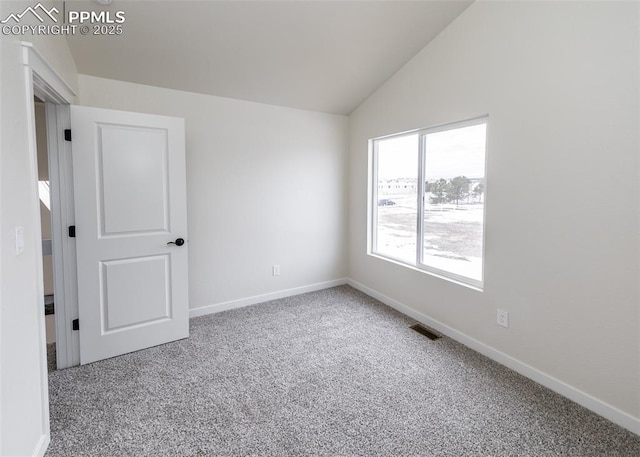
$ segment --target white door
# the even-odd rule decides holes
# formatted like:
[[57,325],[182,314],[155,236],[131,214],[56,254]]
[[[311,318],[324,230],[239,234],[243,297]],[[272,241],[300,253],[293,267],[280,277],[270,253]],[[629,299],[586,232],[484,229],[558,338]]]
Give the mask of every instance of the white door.
[[186,185],[184,119],[76,106],[71,106],[72,151],[76,221],[80,348],[80,363],[84,364],[168,342],[188,337],[188,287]]

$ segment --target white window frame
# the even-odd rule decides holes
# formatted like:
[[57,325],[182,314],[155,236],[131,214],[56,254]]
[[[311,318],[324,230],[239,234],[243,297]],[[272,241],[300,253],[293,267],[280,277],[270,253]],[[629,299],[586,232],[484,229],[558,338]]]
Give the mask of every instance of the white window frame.
[[[484,288],[486,226],[487,190],[487,175],[489,124],[489,115],[485,115],[475,118],[441,125],[373,138],[369,140],[369,188],[368,247],[367,251],[368,255],[400,265],[480,291]],[[424,217],[425,203],[424,199],[425,179],[426,139],[427,135],[443,131],[473,126],[482,124],[486,124],[484,181],[485,187],[484,194],[482,240],[482,279],[478,280],[434,267],[423,263],[424,247]],[[385,254],[375,252],[377,244],[378,194],[378,142],[382,140],[418,134],[418,175],[417,181],[416,246],[416,257],[414,263]]]

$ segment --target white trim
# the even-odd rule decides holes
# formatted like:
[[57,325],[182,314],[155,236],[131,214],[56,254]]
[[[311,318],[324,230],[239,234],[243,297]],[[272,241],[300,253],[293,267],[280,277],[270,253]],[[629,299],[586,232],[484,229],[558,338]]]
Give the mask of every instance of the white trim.
[[72,165],[70,143],[64,140],[63,130],[70,128],[70,105],[57,105],[46,103],[47,143],[49,159],[51,194],[51,212],[54,270],[54,292],[56,304],[55,315],[56,339],[56,353],[57,369],[80,365],[78,332],[72,331],[72,320],[78,318],[76,250],[75,240],[67,236],[67,227],[75,224]]
[[579,390],[574,387],[475,339],[419,312],[402,303],[351,279],[347,279],[347,284],[412,318],[432,328],[476,351],[534,381],[569,399],[635,434],[640,435],[640,419],[633,416],[586,393]]
[[34,73],[32,85],[35,94],[41,98],[45,97],[49,99],[48,101],[59,104],[71,104],[77,94],[73,89],[47,61],[43,57],[31,42],[22,41],[23,51],[23,64],[31,69]]
[[421,129],[420,128],[421,134],[431,134],[449,130],[456,128],[463,128],[482,124],[483,123],[488,123],[489,114],[484,114],[479,116],[465,120],[461,121],[455,121]]
[[34,450],[34,455],[44,456],[50,440],[48,382],[45,319],[43,311],[44,301],[44,293],[40,213],[40,202],[38,196],[38,179],[34,100],[34,94],[47,103],[69,104],[74,100],[75,92],[30,43],[22,42],[22,47],[25,89],[25,97],[27,120],[29,165],[34,197],[31,207],[31,211],[34,216],[36,236],[34,249],[36,253],[36,285],[38,297],[37,304],[38,328],[39,332],[38,339],[40,365],[41,407],[42,433]]
[[34,242],[35,246],[32,246],[36,254],[35,259],[37,306],[36,314],[38,321],[39,375],[40,379],[41,428],[42,433],[38,442],[38,447],[43,441],[47,443],[50,437],[48,389],[48,376],[45,319],[43,310],[44,306],[44,292],[41,225],[40,220],[40,201],[38,197],[38,176],[35,119],[33,72],[28,64],[23,67],[26,92],[24,101],[26,105],[28,142],[29,170],[33,197],[30,210],[34,221],[36,221]]
[[189,314],[190,318],[216,313],[228,310],[240,308],[272,300],[293,296],[301,294],[325,289],[347,284],[349,279],[343,278],[294,288],[293,288],[249,297],[190,309]]
[[368,212],[367,217],[367,252],[373,252],[377,247],[377,230],[374,229],[377,227],[378,211],[378,150],[378,142],[371,139],[368,142],[368,175],[367,208]]
[[36,446],[32,455],[38,457],[43,457],[45,454],[49,444],[50,444],[50,437],[47,433],[46,435],[41,435],[41,436]]
[[407,268],[440,279],[483,293],[483,289],[470,283],[464,281],[469,281],[469,277],[464,280],[455,279],[457,276],[451,273],[446,272],[442,270],[434,269],[433,270],[424,268],[424,265],[417,266],[412,264],[406,263],[405,261],[374,253],[367,253],[370,257],[394,264],[404,268]]
[[424,244],[425,238],[424,234],[425,210],[425,175],[424,177],[426,161],[426,133],[418,135],[418,165],[417,163],[418,176],[416,202],[417,213],[416,216],[416,234],[417,238],[416,247],[416,265],[424,266]]
[[70,127],[70,118],[69,105],[75,100],[76,92],[46,60],[31,42],[21,42],[23,55],[23,65],[30,76],[27,82],[31,92],[28,103],[33,104],[33,95],[37,96],[46,103],[47,139],[52,195],[52,230],[54,270],[54,292],[57,304],[55,316],[56,328],[56,356],[58,369],[79,365],[79,344],[77,332],[71,330],[71,320],[77,317],[77,275],[75,253],[75,245],[66,236],[66,225],[72,225],[74,220],[72,177],[70,171],[70,145],[63,140],[63,130]]

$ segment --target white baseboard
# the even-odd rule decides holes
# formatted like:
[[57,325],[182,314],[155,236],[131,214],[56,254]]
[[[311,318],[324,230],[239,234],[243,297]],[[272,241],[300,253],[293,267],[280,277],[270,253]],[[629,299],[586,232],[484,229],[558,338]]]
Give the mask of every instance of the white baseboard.
[[347,284],[412,318],[430,327],[499,363],[573,401],[618,425],[640,436],[640,420],[535,368],[514,358],[405,305],[377,291],[351,279],[343,278],[269,293],[196,308],[189,311],[190,318],[248,306],[268,301],[292,296]]
[[48,433],[41,436],[32,455],[36,457],[42,457],[44,456],[50,442],[50,436]]
[[640,420],[557,379],[543,372],[450,327],[419,312],[387,296],[358,282],[348,279],[347,284],[412,318],[432,328],[497,362],[542,385],[626,429],[640,436]]
[[248,306],[268,301],[292,296],[347,284],[348,280],[346,278],[338,279],[309,285],[283,290],[249,297],[190,309],[189,314],[190,318]]

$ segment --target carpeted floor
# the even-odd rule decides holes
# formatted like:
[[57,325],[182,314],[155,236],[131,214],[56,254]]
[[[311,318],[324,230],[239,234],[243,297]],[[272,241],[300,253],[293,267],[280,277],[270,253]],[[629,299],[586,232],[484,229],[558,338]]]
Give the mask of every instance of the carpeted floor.
[[48,372],[52,373],[52,371],[56,370],[57,366],[56,355],[56,343],[49,343],[51,344],[47,344],[47,362]]
[[640,438],[550,391],[447,338],[432,341],[408,328],[414,321],[347,286],[343,286],[190,320],[191,338],[85,366],[50,373],[51,444],[46,456],[425,456],[640,456]]

